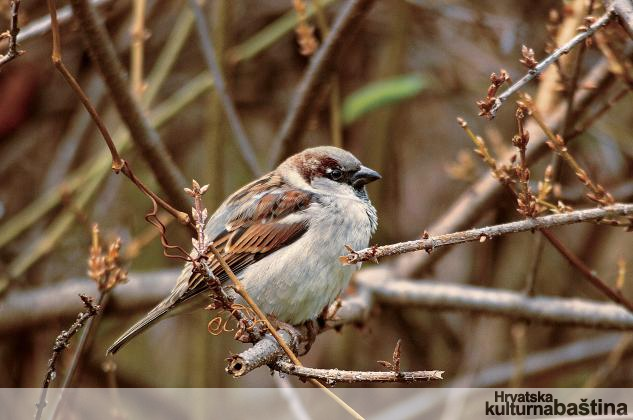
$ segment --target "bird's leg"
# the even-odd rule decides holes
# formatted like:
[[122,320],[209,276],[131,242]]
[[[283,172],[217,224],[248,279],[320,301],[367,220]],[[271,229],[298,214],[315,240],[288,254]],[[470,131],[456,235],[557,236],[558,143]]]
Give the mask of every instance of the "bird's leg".
[[311,335],[310,328],[314,328],[317,332],[316,325],[310,327],[310,323],[314,323],[314,321],[308,321],[303,324],[295,326],[277,319],[269,315],[269,319],[272,325],[277,329],[283,329],[289,332],[293,337],[299,337],[299,346],[303,345],[303,348],[298,348],[299,356],[305,355],[309,350],[316,336],[316,331],[313,338]]
[[303,323],[306,329],[306,336],[307,340],[304,347],[304,351],[302,355],[307,354],[315,341],[317,336],[320,329],[319,325],[318,320],[309,320]]

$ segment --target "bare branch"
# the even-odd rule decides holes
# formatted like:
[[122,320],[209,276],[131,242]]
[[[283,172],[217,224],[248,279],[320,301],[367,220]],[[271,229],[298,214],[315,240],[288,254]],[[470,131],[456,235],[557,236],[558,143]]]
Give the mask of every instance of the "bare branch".
[[[32,39],[40,37],[51,31],[51,19],[49,14],[46,15],[31,21],[21,29],[17,39],[17,43],[24,43]],[[73,17],[72,7],[69,5],[58,8],[57,11],[57,16],[59,25],[65,24],[71,21]],[[113,2],[113,0],[91,0],[91,2],[96,8]]]
[[239,118],[232,99],[227,91],[226,86],[222,72],[216,58],[216,53],[207,23],[201,7],[196,0],[188,0],[189,6],[194,14],[200,45],[209,70],[214,80],[215,87],[217,94],[221,101],[229,123],[233,132],[235,140],[243,158],[253,175],[258,176],[262,174],[262,171],[256,157],[252,144],[247,135]]
[[[551,324],[601,329],[629,330],[633,328],[633,314],[618,305],[610,303],[600,303],[587,300],[550,297],[530,297],[523,293],[458,284],[448,284],[442,282],[399,280],[389,276],[390,271],[382,268],[375,270],[365,270],[358,273],[356,280],[359,291],[358,295],[344,298],[333,322],[328,320],[325,327],[317,332],[321,333],[331,328],[351,323],[360,323],[367,321],[374,301],[400,307],[413,307],[438,311],[450,310],[468,311],[488,315]],[[268,364],[273,360],[283,357],[283,352],[271,337],[255,343],[253,347],[232,357],[227,367],[227,372],[235,376],[242,376],[259,367]],[[299,347],[305,338],[305,332],[301,330],[301,335],[289,341]]]
[[[226,367],[226,372],[236,377],[240,377],[259,367],[274,363],[285,355],[284,351],[272,335],[267,334],[252,347],[237,355],[231,356]],[[278,331],[283,339],[295,352],[298,347],[301,337],[288,330],[283,329]]]
[[577,35],[553,52],[539,63],[529,70],[528,73],[511,86],[495,99],[495,102],[489,112],[484,114],[487,118],[493,119],[498,110],[507,99],[540,74],[550,65],[555,62],[563,55],[568,53],[576,46],[594,34],[598,30],[603,27],[611,20],[614,15],[613,11],[610,10],[602,16],[583,32]]
[[75,321],[68,330],[63,330],[56,339],[53,348],[52,355],[48,362],[48,368],[43,383],[39,402],[36,404],[37,410],[35,416],[35,420],[40,420],[44,409],[47,405],[46,398],[48,388],[57,375],[56,364],[63,350],[69,346],[70,340],[82,327],[86,321],[96,315],[100,309],[99,305],[94,305],[94,299],[85,295],[80,294],[79,296],[83,302],[88,312],[80,312]]
[[[63,63],[61,51],[61,43],[55,5],[55,0],[48,0],[47,4],[51,17],[51,25],[53,37],[53,50],[51,56],[52,62],[79,99],[97,126],[112,156],[112,168],[115,173],[121,172],[125,175],[143,192],[155,203],[159,204],[163,208],[171,214],[183,224],[189,224],[190,220],[186,213],[181,212],[174,208],[147,187],[135,175],[126,161],[122,159],[112,138],[105,124],[77,81]],[[114,48],[110,42],[112,49]]]
[[633,2],[630,0],[607,0],[606,4],[608,8],[613,10],[618,17],[619,21],[622,25],[631,38],[633,38]]
[[[467,190],[461,194],[436,222],[426,229],[436,234],[453,232],[466,229],[473,225],[484,211],[490,208],[504,187],[493,177],[487,172]],[[607,59],[601,59],[579,84],[596,86],[596,89],[579,91],[575,101],[575,115],[580,116],[589,103],[608,88],[615,79],[609,70],[609,65]],[[394,269],[398,276],[409,277],[418,271],[427,269],[443,255],[448,248],[441,248],[431,254],[415,253],[403,254],[396,259]],[[534,161],[543,155],[547,148],[545,135],[532,135],[527,152],[528,162]],[[546,115],[547,123],[554,131],[562,129],[566,108],[566,104],[562,104]],[[538,126],[535,121],[531,119],[526,123],[526,130],[533,133],[538,132]],[[500,157],[500,161],[506,161],[510,159],[510,154]]]
[[[77,307],[76,300],[77,295],[81,293],[96,296],[99,292],[94,281],[87,278],[71,279],[30,290],[10,290],[2,298],[0,306],[0,334],[13,333],[21,329],[35,327],[54,319],[68,319],[76,314]],[[173,286],[174,279],[178,277],[180,270],[165,270],[145,273],[138,273],[130,274],[128,283],[118,286],[112,290],[109,308],[116,311],[122,311],[148,308],[154,305],[167,295]]]
[[[230,374],[236,377],[242,376],[259,367],[273,363],[284,356],[284,351],[270,335],[266,335],[263,339],[254,344],[254,346],[230,358],[226,370]],[[317,333],[321,333],[331,329],[340,327],[347,324],[360,324],[365,322],[369,317],[373,302],[373,296],[369,289],[361,286],[357,291],[356,295],[348,296],[337,305],[333,304],[336,313],[328,313],[328,318],[325,324]],[[308,340],[306,328],[302,327],[292,330],[279,330],[284,339],[291,347],[295,351]]]
[[18,23],[18,13],[20,4],[20,0],[11,0],[11,8],[10,29],[6,32],[0,34],[0,39],[4,38],[8,38],[9,42],[7,54],[0,55],[0,67],[6,64],[18,56],[23,53],[17,47],[17,40],[20,29]]
[[335,369],[319,369],[293,365],[293,364],[286,361],[277,361],[272,367],[273,369],[283,373],[305,379],[313,378],[324,381],[327,385],[331,386],[340,383],[383,383],[387,382],[410,383],[417,383],[425,381],[438,380],[443,379],[443,375],[444,371],[435,370],[429,371],[412,371],[408,372],[404,371],[400,372],[386,371],[351,371]]
[[[579,340],[550,349],[532,353],[525,358],[525,376],[536,377],[566,368],[573,368],[595,360],[602,364],[605,358],[621,340],[622,334],[606,334],[592,338]],[[473,387],[502,387],[507,386],[512,377],[515,367],[515,360],[510,360],[478,368],[476,372],[468,372],[445,385],[447,391],[451,393],[451,387],[459,387],[466,383]],[[440,409],[439,404],[444,404],[444,401],[427,395],[425,398],[417,394],[412,398],[387,406],[378,413],[374,413],[374,419],[386,419],[397,418],[402,412],[403,406],[407,407],[406,412],[409,418],[424,418]]]
[[186,184],[185,178],[176,166],[156,131],[150,124],[137,101],[133,97],[124,76],[125,72],[118,58],[111,40],[102,24],[98,19],[93,5],[86,0],[72,0],[71,4],[76,17],[80,23],[81,33],[85,40],[92,57],[99,68],[102,74],[121,117],[130,131],[132,139],[139,148],[159,183],[166,193],[179,208],[187,208],[189,201],[182,190],[182,186]]
[[350,253],[340,259],[344,264],[353,264],[364,261],[375,261],[379,258],[394,255],[423,250],[429,252],[441,247],[467,242],[482,241],[506,234],[537,230],[551,227],[598,220],[615,216],[627,216],[633,214],[633,204],[616,204],[612,206],[582,210],[527,219],[509,223],[435,236],[429,238],[376,247],[372,247]]
[[483,314],[550,324],[567,325],[588,328],[626,330],[633,329],[633,314],[615,303],[600,303],[583,299],[550,297],[542,296],[530,297],[520,292],[486,288],[460,284],[447,284],[443,282],[401,280],[396,279],[384,280],[359,277],[357,282],[371,290],[377,302],[404,307],[413,307],[437,310],[451,310],[470,311]]
[[131,82],[130,87],[139,102],[142,102],[142,97],[146,86],[143,80],[145,41],[147,34],[145,29],[146,7],[146,0],[135,0],[133,8],[133,22],[131,30],[131,35],[132,39],[130,49],[130,66]]
[[314,55],[297,88],[288,108],[288,111],[280,129],[273,143],[270,158],[270,163],[275,164],[298,150],[302,132],[307,122],[315,100],[324,81],[327,81],[327,77],[343,44],[357,28],[359,23],[370,9],[375,0],[354,0],[346,2],[335,21],[331,31],[325,39],[322,45]]

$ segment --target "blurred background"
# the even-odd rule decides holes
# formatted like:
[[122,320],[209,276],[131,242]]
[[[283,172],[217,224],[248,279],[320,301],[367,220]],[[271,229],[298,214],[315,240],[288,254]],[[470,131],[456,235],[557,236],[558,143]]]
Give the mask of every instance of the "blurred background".
[[[455,120],[461,115],[497,154],[511,149],[516,127],[513,105],[503,108],[493,122],[479,117],[475,101],[486,96],[490,73],[505,68],[515,81],[527,71],[520,62],[522,44],[534,49],[537,59],[545,56],[546,44],[552,40],[552,28],[572,15],[580,27],[588,10],[586,1],[540,1],[536,2],[389,0],[377,2],[355,30],[336,61],[335,80],[323,85],[298,148],[338,142],[331,121],[333,111],[341,118],[342,145],[384,176],[368,192],[379,212],[380,224],[372,243],[383,244],[413,239],[444,214],[454,200],[488,170],[473,152],[471,142]],[[132,273],[179,268],[180,262],[165,258],[154,228],[143,219],[151,203],[125,178],[110,172],[108,151],[86,112],[50,62],[51,36],[47,30],[19,43],[25,53],[0,70],[0,271],[4,290],[31,290],[85,277],[92,223],[97,223],[106,242],[120,236],[125,267]],[[477,385],[481,375],[503,365],[509,373],[486,385],[559,386],[632,386],[633,380],[630,335],[610,335],[594,330],[524,323],[476,315],[384,306],[375,309],[364,327],[351,326],[319,336],[310,353],[302,359],[307,366],[363,370],[378,370],[377,360],[389,360],[397,339],[402,338],[402,367],[407,370],[446,370],[445,381],[428,386]],[[144,63],[145,94],[155,96],[144,108],[153,119],[161,110],[159,134],[184,176],[212,186],[204,201],[211,212],[231,192],[253,178],[241,156],[212,87],[192,84],[206,69],[186,1],[147,0]],[[208,0],[204,7],[231,95],[263,169],[271,169],[268,153],[310,58],[301,54],[296,35],[297,13],[291,0]],[[192,387],[275,386],[268,369],[262,368],[238,380],[224,373],[225,358],[245,347],[228,333],[215,337],[206,331],[211,314],[202,311],[165,321],[125,347],[115,358],[117,385],[124,387]],[[535,234],[522,233],[479,244],[456,246],[424,278],[520,291],[533,258]],[[624,203],[633,197],[633,99],[627,94],[569,147],[588,173]],[[62,317],[25,327],[4,330],[0,344],[1,387],[40,387],[55,336],[74,318]],[[555,229],[562,240],[611,285],[616,281],[619,258],[633,265],[632,235],[610,227],[588,224]],[[81,39],[76,22],[61,25],[63,60],[96,105],[117,140],[126,131]],[[105,310],[74,386],[107,386],[102,367],[106,347],[148,308],[139,306],[135,311]],[[545,244],[535,275],[535,294],[603,300],[549,244]],[[125,68],[129,70],[133,1],[101,1],[98,8]],[[477,226],[520,219],[511,196],[503,196],[479,219]],[[549,368],[516,373],[521,361],[575,344],[582,343]],[[573,173],[562,170],[560,196],[576,208],[591,207]],[[138,150],[128,146],[121,151],[139,177],[161,192]],[[22,29],[48,14],[44,2],[23,2],[19,13]],[[173,66],[162,81],[156,75],[170,43],[182,37]],[[169,241],[189,248],[190,236],[177,222],[168,224]],[[344,0],[319,0],[327,26],[331,26]],[[602,56],[595,46],[585,51],[579,70],[581,79]],[[549,156],[531,166],[534,182],[541,179]],[[319,41],[323,36],[323,27],[311,13],[306,19]],[[9,27],[7,2],[0,6],[0,28]],[[340,109],[331,108],[332,89],[338,91]],[[607,347],[595,356],[579,357],[607,342]],[[535,95],[539,85],[535,81],[525,89]],[[601,2],[596,2],[592,15],[602,14]],[[633,295],[630,276],[623,293]],[[72,354],[65,352],[61,372]]]

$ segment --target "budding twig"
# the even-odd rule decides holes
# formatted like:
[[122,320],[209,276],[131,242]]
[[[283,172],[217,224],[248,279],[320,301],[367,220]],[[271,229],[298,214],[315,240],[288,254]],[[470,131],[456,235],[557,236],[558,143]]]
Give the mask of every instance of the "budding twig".
[[563,45],[557,49],[539,63],[529,70],[527,74],[513,84],[499,96],[494,98],[494,102],[487,112],[481,114],[490,119],[494,118],[496,113],[505,101],[515,93],[519,91],[522,87],[534,79],[546,69],[550,65],[555,62],[563,55],[568,53],[576,46],[594,34],[598,30],[606,25],[614,17],[614,11],[611,9],[598,19],[585,31],[580,33]]
[[514,233],[537,230],[558,226],[584,222],[598,221],[605,218],[616,216],[628,216],[633,215],[633,204],[616,204],[605,207],[574,211],[567,213],[555,214],[503,224],[430,237],[426,239],[421,239],[376,247],[372,247],[350,253],[340,259],[345,264],[354,264],[360,262],[373,260],[388,256],[423,250],[429,252],[442,247],[468,242],[479,241],[483,238],[489,239],[497,236]]
[[611,194],[605,190],[603,186],[591,180],[586,171],[579,165],[575,159],[569,152],[564,139],[559,135],[557,135],[548,127],[540,113],[536,108],[528,95],[523,95],[526,104],[529,108],[534,119],[546,135],[548,139],[546,142],[548,146],[562,158],[571,168],[577,177],[590,191],[586,196],[592,201],[602,206],[608,206],[614,204],[615,200]]

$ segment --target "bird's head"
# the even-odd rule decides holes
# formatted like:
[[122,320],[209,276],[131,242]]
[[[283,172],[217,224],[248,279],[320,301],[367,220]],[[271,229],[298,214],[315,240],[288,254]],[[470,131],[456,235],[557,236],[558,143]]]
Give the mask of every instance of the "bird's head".
[[322,146],[304,150],[304,151],[290,157],[280,166],[280,170],[289,175],[290,181],[294,183],[299,187],[303,182],[319,192],[343,195],[354,195],[361,198],[366,198],[365,185],[381,178],[379,173],[365,166],[351,153],[342,149],[330,146]]

